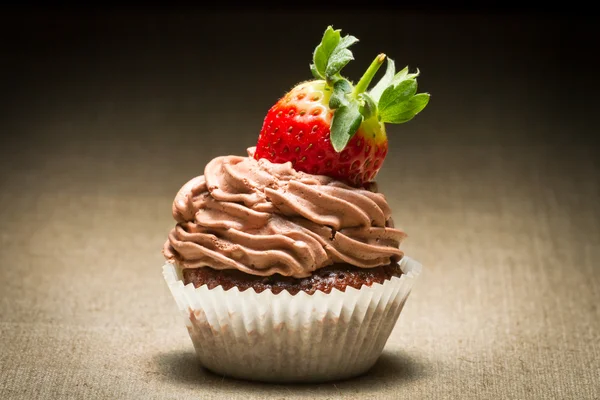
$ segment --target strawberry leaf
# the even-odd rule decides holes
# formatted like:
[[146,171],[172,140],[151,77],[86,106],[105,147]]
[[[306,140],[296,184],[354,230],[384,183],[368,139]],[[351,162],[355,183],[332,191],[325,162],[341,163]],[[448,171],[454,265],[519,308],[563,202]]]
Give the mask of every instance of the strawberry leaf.
[[347,35],[341,39],[338,45],[339,48],[347,48],[359,41],[357,38],[351,35]]
[[412,79],[410,80],[406,80],[395,86],[393,84],[384,90],[379,101],[380,116],[384,117],[387,109],[395,104],[406,101],[416,93],[417,88],[417,84],[416,80]]
[[313,56],[313,63],[311,66],[311,70],[313,70],[313,74],[318,74],[317,78],[325,79],[329,60],[332,54],[340,42],[341,35],[340,34],[340,30],[335,30],[330,26],[328,26],[324,33],[321,43],[316,47]]
[[362,122],[363,118],[359,110],[359,105],[357,101],[351,101],[346,104],[341,105],[335,112],[332,120],[330,137],[333,147],[336,152],[340,152],[344,149],[351,138],[356,133]]
[[409,73],[408,70],[408,66],[402,70],[397,73],[393,78],[391,84],[395,86],[396,85],[405,80],[414,79],[418,77],[420,73],[421,72],[417,69],[417,73]]
[[310,64],[310,69],[312,74],[315,79],[324,79],[318,71],[315,64]]
[[391,85],[395,72],[395,64],[393,60],[387,57],[387,64],[386,71],[384,75],[380,80],[369,92],[372,99],[376,102],[378,102],[383,92],[387,87]]
[[385,110],[381,110],[379,115],[382,122],[394,123],[397,124],[404,123],[410,120],[421,111],[425,108],[429,101],[430,97],[429,93],[419,93],[403,101],[390,104]]
[[347,49],[339,49],[339,48],[334,51],[329,60],[325,73],[325,78],[330,82],[339,73],[348,62],[354,59],[353,55],[351,51]]
[[334,50],[331,54],[329,59],[327,63],[327,67],[325,73],[325,78],[329,81],[333,80],[333,79],[349,61],[354,60],[353,53],[347,48],[359,40],[353,36],[348,35],[341,39]]
[[360,111],[362,115],[364,120],[366,120],[370,118],[377,113],[377,106],[374,100],[367,92],[360,94],[359,98],[362,102],[362,106],[360,107]]
[[380,121],[399,124],[408,121],[425,108],[429,101],[429,93],[424,93],[416,94],[417,88],[417,78],[420,72],[417,68],[416,73],[410,73],[407,66],[404,69],[395,74],[391,80],[391,84],[382,92],[378,104]]
[[333,92],[330,98],[329,103],[329,107],[332,109],[337,109],[342,105],[347,104],[348,100],[346,98],[346,94],[352,92],[352,86],[347,80],[342,78],[336,81],[333,85]]

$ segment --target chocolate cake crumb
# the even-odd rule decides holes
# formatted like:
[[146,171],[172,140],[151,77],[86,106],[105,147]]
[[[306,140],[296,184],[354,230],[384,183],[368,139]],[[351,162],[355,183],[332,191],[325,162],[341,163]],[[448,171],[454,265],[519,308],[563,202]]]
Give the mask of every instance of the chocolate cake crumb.
[[314,271],[311,276],[304,278],[287,277],[277,274],[265,277],[248,274],[237,270],[216,270],[209,267],[203,267],[183,270],[184,284],[192,283],[197,288],[206,284],[210,290],[220,285],[226,290],[236,287],[242,292],[252,287],[258,294],[268,289],[276,295],[286,289],[292,296],[303,290],[308,294],[313,294],[318,290],[329,294],[334,287],[344,292],[348,286],[360,289],[363,285],[370,286],[374,283],[382,283],[394,276],[402,276],[402,270],[396,262],[388,265],[371,268],[360,268],[347,264],[337,264]]

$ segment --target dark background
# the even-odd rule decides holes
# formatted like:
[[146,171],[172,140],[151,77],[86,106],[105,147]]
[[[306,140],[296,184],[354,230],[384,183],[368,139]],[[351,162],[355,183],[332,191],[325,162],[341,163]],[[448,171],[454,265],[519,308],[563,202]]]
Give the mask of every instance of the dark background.
[[577,167],[581,155],[591,158],[595,170],[587,172],[590,179],[597,179],[598,130],[595,116],[600,105],[598,93],[598,17],[574,3],[565,8],[494,2],[467,2],[445,3],[432,1],[413,4],[399,2],[392,6],[375,2],[367,6],[333,3],[303,7],[291,4],[242,6],[225,2],[208,5],[208,9],[183,2],[136,4],[89,3],[75,6],[64,3],[26,3],[6,8],[1,17],[0,99],[1,181],[3,191],[24,190],[21,179],[40,179],[57,162],[66,179],[103,182],[110,191],[119,186],[130,187],[125,179],[148,181],[174,173],[166,190],[173,192],[184,177],[196,172],[211,158],[222,153],[242,153],[254,143],[267,108],[296,83],[311,78],[308,64],[325,27],[330,24],[362,40],[352,48],[356,59],[343,72],[356,81],[377,53],[386,52],[398,65],[421,69],[420,89],[433,95],[426,111],[408,124],[389,127],[391,158],[402,157],[407,146],[417,146],[410,153],[422,151],[422,146],[443,146],[450,154],[455,146],[544,146],[548,159],[567,170]]
[[[456,3],[454,7],[433,2],[383,8],[375,3],[364,10],[355,5],[337,10],[334,2],[315,10],[281,6],[278,12],[265,5],[256,7],[244,6],[202,8],[176,2],[171,6],[153,4],[143,7],[133,4],[71,7],[67,5],[14,7],[2,12],[2,80],[3,112],[9,121],[40,119],[51,114],[58,117],[56,108],[93,112],[112,103],[115,114],[143,109],[159,99],[165,107],[152,111],[174,119],[176,124],[193,117],[197,129],[220,122],[227,124],[238,118],[248,118],[249,125],[234,132],[253,136],[267,107],[295,82],[311,78],[307,65],[326,25],[331,24],[362,39],[353,49],[356,59],[344,72],[356,80],[378,52],[385,52],[401,66],[421,69],[420,88],[433,94],[428,118],[421,118],[409,128],[401,127],[397,131],[412,130],[394,142],[427,140],[468,143],[479,142],[590,143],[595,135],[593,112],[599,104],[597,71],[598,19],[573,4],[561,13],[547,5],[538,9],[526,6]],[[128,135],[142,139],[156,136],[145,130],[129,130]],[[219,134],[235,133],[223,125]],[[475,127],[490,116],[486,126]],[[41,134],[30,129],[26,134]]]
[[[380,398],[501,398],[598,398],[599,352],[600,225],[599,78],[599,17],[576,2],[550,4],[419,1],[410,3],[312,3],[242,6],[224,1],[203,6],[180,3],[88,3],[84,6],[58,2],[4,6],[0,15],[0,398],[172,398],[198,398],[199,394],[265,398],[268,394],[364,398],[364,392]],[[410,235],[403,249],[425,268],[387,345],[386,355],[371,373],[356,381],[310,387],[263,386],[231,381],[202,372],[195,361],[191,344],[160,274],[162,246],[172,226],[171,204],[178,189],[216,155],[241,154],[255,142],[267,109],[294,84],[310,78],[311,53],[329,24],[361,39],[352,49],[356,58],[343,72],[356,81],[378,53],[383,51],[401,67],[420,68],[419,89],[431,93],[429,106],[410,123],[388,126],[390,152],[377,179],[392,208],[396,223]]]
[[[76,6],[58,2],[53,5],[33,3],[5,9],[1,17],[2,50],[0,81],[3,182],[13,170],[42,169],[45,162],[63,152],[79,154],[81,165],[71,165],[78,173],[87,168],[86,159],[144,166],[146,180],[162,172],[161,162],[194,163],[198,168],[211,157],[224,152],[240,152],[253,144],[267,108],[298,81],[312,78],[307,65],[325,27],[329,24],[362,40],[352,48],[356,59],[344,71],[352,79],[358,79],[375,55],[385,51],[398,65],[421,69],[420,88],[433,96],[425,114],[405,125],[390,127],[392,157],[401,155],[400,147],[411,144],[464,145],[482,144],[571,146],[580,144],[596,157],[598,132],[595,116],[598,109],[598,18],[573,4],[565,10],[504,3],[457,2],[451,5],[434,2],[389,6],[373,3],[368,8],[351,5],[341,8],[335,3],[305,8],[286,5],[252,7],[217,3],[207,9],[185,3],[136,5],[132,3]],[[202,147],[206,157],[193,160],[195,147]],[[93,169],[90,178],[102,171]]]

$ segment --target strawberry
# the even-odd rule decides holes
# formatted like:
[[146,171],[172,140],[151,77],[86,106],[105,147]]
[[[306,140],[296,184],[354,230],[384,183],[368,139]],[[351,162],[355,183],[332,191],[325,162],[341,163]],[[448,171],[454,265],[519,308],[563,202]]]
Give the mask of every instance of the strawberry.
[[258,139],[254,156],[257,160],[263,158],[275,163],[291,162],[296,170],[335,178],[355,186],[360,186],[374,180],[388,152],[388,141],[384,123],[400,124],[408,121],[425,108],[431,96],[427,93],[416,93],[418,72],[409,74],[408,67],[396,73],[394,61],[388,57],[385,75],[371,90],[366,91],[375,74],[386,59],[385,54],[379,54],[356,85],[339,74],[342,69],[354,57],[348,47],[359,40],[349,35],[341,37],[340,31],[328,26],[320,43],[315,49],[311,66],[314,79],[297,84],[270,108],[264,120]]

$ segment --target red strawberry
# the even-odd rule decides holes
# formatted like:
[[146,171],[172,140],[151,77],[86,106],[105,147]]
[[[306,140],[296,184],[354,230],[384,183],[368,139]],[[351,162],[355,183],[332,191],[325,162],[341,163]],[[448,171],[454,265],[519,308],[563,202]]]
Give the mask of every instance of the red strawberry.
[[348,47],[359,40],[351,36],[341,37],[339,30],[328,27],[321,42],[315,50],[311,67],[315,79],[298,84],[271,107],[266,116],[256,146],[255,159],[264,158],[276,163],[291,162],[296,170],[322,175],[327,175],[357,186],[373,180],[381,167],[389,149],[384,122],[401,123],[409,121],[427,105],[429,98],[427,93],[416,93],[417,86],[416,79],[420,72],[408,73],[408,66],[396,74],[393,60],[387,59],[387,71],[379,83],[367,93],[366,89],[386,57],[383,53],[378,56],[355,86],[340,75],[340,71],[353,57]]
[[356,184],[372,180],[376,174],[387,152],[388,145],[383,125],[373,120],[374,125],[362,124],[343,151],[336,152],[330,141],[330,128],[334,111],[328,107],[331,91],[323,80],[304,82],[294,88],[281,99],[269,110],[259,137],[255,154],[256,159],[266,158],[275,163],[291,161],[296,170],[308,172],[314,174],[326,175]]

